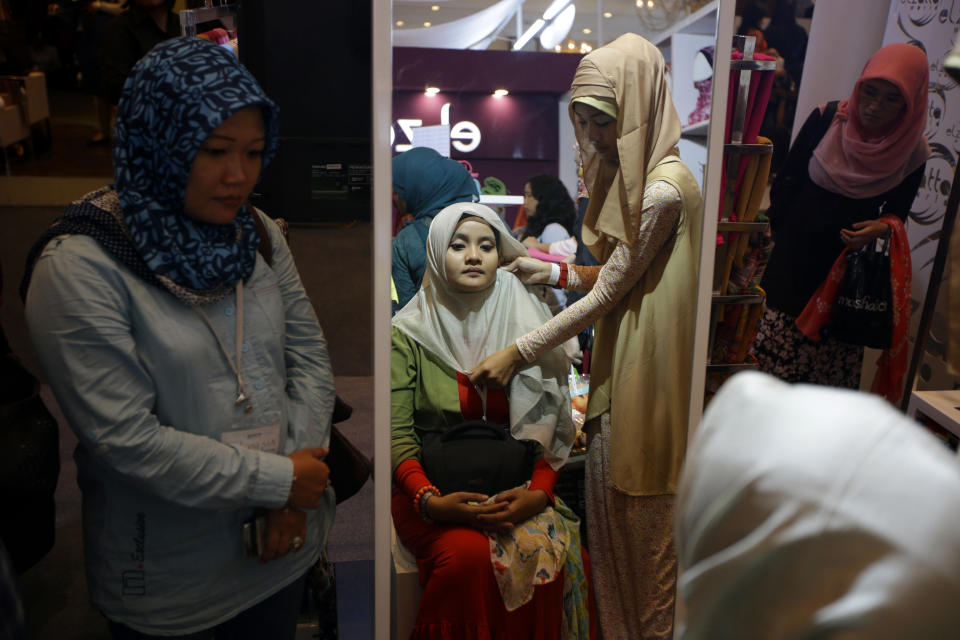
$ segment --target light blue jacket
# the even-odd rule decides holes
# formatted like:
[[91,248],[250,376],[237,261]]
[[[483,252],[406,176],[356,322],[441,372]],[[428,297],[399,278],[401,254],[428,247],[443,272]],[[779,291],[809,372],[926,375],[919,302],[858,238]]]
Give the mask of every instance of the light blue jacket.
[[[50,241],[36,264],[26,303],[27,323],[43,369],[66,418],[79,440],[75,455],[82,494],[86,565],[91,600],[109,618],[148,634],[190,633],[219,624],[299,578],[316,560],[332,523],[336,501],[329,489],[320,508],[308,514],[308,536],[303,549],[266,564],[243,556],[241,528],[256,507],[281,508],[288,498],[292,480],[292,461],[284,455],[301,448],[328,445],[335,391],[324,336],[277,225],[264,218],[273,244],[272,268],[258,254],[255,270],[243,287],[244,319],[241,368],[252,411],[237,403],[236,376],[214,336],[197,311],[170,294],[137,278],[88,236],[61,236]],[[220,443],[222,433],[235,429],[248,429],[280,423],[279,455]],[[202,306],[227,350],[234,358],[236,299],[232,294],[220,302]]]

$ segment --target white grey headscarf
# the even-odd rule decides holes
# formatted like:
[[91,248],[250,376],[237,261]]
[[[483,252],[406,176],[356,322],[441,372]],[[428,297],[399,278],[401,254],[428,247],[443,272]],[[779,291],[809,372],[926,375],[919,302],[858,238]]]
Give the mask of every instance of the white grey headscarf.
[[[393,318],[393,324],[456,371],[468,372],[488,356],[515,343],[516,339],[546,322],[552,316],[547,306],[513,274],[498,269],[495,282],[483,291],[472,293],[457,292],[450,286],[445,269],[446,251],[457,226],[464,214],[479,217],[491,226],[499,237],[500,259],[504,264],[527,254],[523,245],[514,238],[497,214],[487,206],[475,203],[456,203],[441,210],[432,221],[427,241],[427,265],[423,287]],[[571,413],[568,384],[568,360],[559,346],[532,363],[521,365],[507,387],[511,433],[519,440],[535,440],[543,446],[545,460],[556,470],[567,460],[575,435]]]
[[754,371],[731,378],[713,399],[688,454],[677,503],[677,546],[681,575],[678,592],[687,612],[677,637],[686,640],[761,639],[765,640],[844,639],[896,640],[958,637],[957,607],[960,602],[960,469],[956,459],[937,439],[875,395],[806,385],[790,385]]

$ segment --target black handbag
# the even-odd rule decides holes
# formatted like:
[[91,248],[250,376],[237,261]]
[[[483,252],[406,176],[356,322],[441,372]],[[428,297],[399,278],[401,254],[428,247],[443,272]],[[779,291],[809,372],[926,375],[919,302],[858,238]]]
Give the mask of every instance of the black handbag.
[[845,257],[847,265],[846,271],[838,289],[830,319],[824,329],[824,333],[834,339],[850,344],[880,349],[890,348],[892,340],[893,313],[889,247],[889,243],[885,241],[882,248],[875,241],[857,251],[848,252]]
[[[330,481],[334,488],[337,504],[341,503],[354,495],[361,489],[372,474],[373,467],[372,462],[339,431],[336,426],[332,426],[328,455],[324,461],[330,470]],[[336,395],[332,421],[336,423],[348,419],[352,413],[352,407]]]
[[[10,354],[0,354],[0,424],[0,497],[4,505],[4,516],[0,518],[0,536],[12,560],[15,572],[21,573],[34,565],[48,553],[54,544],[55,528],[55,508],[54,497],[60,469],[59,432],[58,424],[34,389],[36,381]],[[0,328],[0,342],[5,343]]]
[[534,459],[534,443],[516,440],[506,427],[482,420],[463,422],[442,433],[428,435],[421,450],[421,462],[428,478],[444,495],[460,491],[475,492],[490,496],[521,485],[531,478]]

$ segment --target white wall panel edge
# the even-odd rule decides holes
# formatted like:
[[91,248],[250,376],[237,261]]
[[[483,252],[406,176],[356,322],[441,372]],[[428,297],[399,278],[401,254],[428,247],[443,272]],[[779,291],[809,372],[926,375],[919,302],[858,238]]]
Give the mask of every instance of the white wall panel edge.
[[392,120],[392,4],[390,0],[372,0],[372,120],[371,135],[373,170],[372,218],[373,222],[372,255],[373,327],[374,480],[374,634],[375,640],[390,640],[390,477],[390,285],[391,263],[391,181],[390,124]]

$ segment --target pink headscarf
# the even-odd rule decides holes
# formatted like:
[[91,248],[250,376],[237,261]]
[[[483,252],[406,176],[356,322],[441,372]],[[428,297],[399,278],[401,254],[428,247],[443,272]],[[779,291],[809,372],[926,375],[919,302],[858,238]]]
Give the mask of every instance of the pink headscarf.
[[[829,191],[853,198],[862,199],[879,195],[895,187],[926,161],[931,154],[923,131],[926,123],[929,70],[927,57],[919,47],[903,43],[886,45],[875,53],[866,64],[849,99],[840,102],[835,116],[827,132],[814,151],[809,164],[809,174],[813,182]],[[867,138],[859,120],[859,90],[862,83],[872,79],[883,79],[896,85],[905,101],[904,113],[880,135]]]

